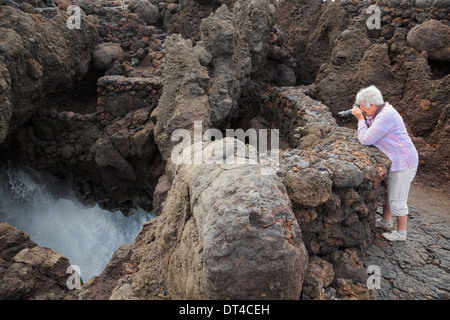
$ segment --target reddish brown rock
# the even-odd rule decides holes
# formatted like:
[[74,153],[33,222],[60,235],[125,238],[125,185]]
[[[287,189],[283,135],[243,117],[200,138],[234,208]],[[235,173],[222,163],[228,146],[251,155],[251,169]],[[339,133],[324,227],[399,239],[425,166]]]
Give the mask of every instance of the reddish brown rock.
[[447,25],[436,20],[430,20],[428,21],[416,26],[408,32],[407,43],[419,52],[426,51],[429,59],[443,61],[450,61],[450,26]]
[[70,298],[72,293],[67,286],[67,281],[70,275],[66,273],[67,269],[70,265],[69,260],[53,249],[37,246],[29,237],[26,233],[15,228],[6,223],[0,223],[0,299],[10,300],[39,299],[65,299]]
[[337,285],[336,292],[339,299],[348,300],[370,300],[369,292],[365,286],[361,284],[355,284],[350,280],[339,278],[337,280]]
[[335,274],[332,265],[326,261],[313,255],[310,259],[308,269],[306,274],[303,288],[302,299],[307,300],[326,300],[327,297],[325,293],[325,289],[331,285],[334,279]]

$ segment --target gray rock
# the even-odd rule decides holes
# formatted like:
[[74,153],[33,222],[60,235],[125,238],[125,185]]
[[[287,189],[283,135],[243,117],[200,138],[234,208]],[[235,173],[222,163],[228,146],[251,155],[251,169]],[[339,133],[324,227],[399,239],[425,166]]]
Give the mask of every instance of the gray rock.
[[108,75],[121,75],[123,74],[123,70],[121,65],[119,61],[115,61],[111,67],[105,72],[105,76]]
[[[42,28],[42,21],[34,16],[8,6],[2,6],[0,13],[0,21],[2,21],[2,35],[0,41],[1,60],[0,65],[0,145],[11,130],[16,129],[31,118],[42,105],[42,100],[48,95],[58,95],[62,92],[66,93],[73,88],[74,84],[87,74],[91,61],[91,54],[92,50],[98,42],[98,32],[95,26],[88,20],[81,24],[81,28],[75,32],[65,27],[67,18],[67,14],[58,11]],[[51,43],[40,39],[52,39]],[[17,61],[22,61],[18,65]]]
[[421,8],[427,8],[432,6],[437,1],[435,0],[415,0],[415,6]]
[[61,156],[66,159],[70,159],[73,155],[74,151],[74,148],[72,146],[66,145],[61,148]]
[[159,10],[157,6],[146,0],[132,0],[129,2],[128,9],[132,12],[137,14],[149,25],[155,24],[159,21],[160,15]]
[[407,43],[416,50],[420,52],[423,51],[427,51],[429,59],[443,61],[450,61],[450,27],[436,20],[430,20],[414,27],[408,32],[407,39]]
[[320,172],[319,170],[311,168],[307,168],[296,172],[289,171],[284,178],[284,182],[291,200],[295,204],[311,207],[315,207],[324,203],[331,197],[332,183],[327,173]]
[[[164,186],[157,189],[164,203],[160,216],[145,225],[132,250],[131,260],[135,270],[126,282],[132,287],[127,289],[126,299],[145,299],[157,295],[174,299],[299,299],[308,262],[308,255],[302,240],[300,228],[295,218],[285,187],[276,175],[261,175],[262,166],[256,164],[186,164],[176,165],[168,158],[166,174],[171,181],[160,179]],[[233,142],[234,147],[226,150],[238,157],[237,147],[243,143],[233,138],[225,139],[194,146],[195,154],[190,154],[185,158],[193,163],[193,159],[209,150],[223,147],[222,143]],[[122,296],[122,285],[117,285],[111,297]],[[127,275],[113,283],[123,284]],[[216,156],[216,160],[225,158]]]
[[201,37],[194,48],[191,40],[185,40],[179,35],[173,35],[167,38],[164,43],[165,54],[164,71],[164,90],[157,107],[152,114],[152,118],[155,122],[155,138],[164,160],[168,158],[175,143],[171,141],[171,134],[177,129],[186,129],[192,132],[194,121],[201,121],[204,129],[226,127],[229,122],[238,116],[238,103],[241,93],[241,88],[249,78],[253,70],[257,69],[259,63],[265,54],[265,48],[261,47],[262,51],[253,50],[266,40],[275,21],[277,1],[272,0],[248,1],[236,2],[232,13],[225,4],[208,17],[202,20],[200,29]]
[[6,223],[0,223],[0,254],[1,258],[0,277],[2,280],[0,283],[0,299],[20,300],[33,299],[43,300],[52,299],[61,299],[70,297],[67,281],[69,276],[66,272],[70,264],[69,260],[53,249],[41,247],[31,241],[28,234],[13,227]]
[[335,275],[334,270],[332,264],[316,256],[312,256],[310,259],[303,287],[302,298],[304,300],[328,300],[334,294],[330,293],[326,294],[328,293],[324,290],[333,282]]
[[366,269],[358,254],[355,250],[349,249],[344,250],[346,251],[336,251],[331,255],[330,259],[333,266],[334,271],[336,278],[351,279],[354,283],[358,282],[359,283],[366,284],[368,276]]
[[450,0],[435,0],[434,5],[435,6],[439,8],[446,8],[450,7]]
[[22,2],[20,5],[20,9],[25,12],[30,14],[34,13],[34,7],[30,4],[26,2]]
[[116,61],[120,62],[123,58],[123,53],[122,49],[120,45],[116,43],[103,43],[96,46],[93,53],[93,61],[94,67],[100,70],[105,70],[109,68]]
[[278,64],[277,67],[277,85],[280,86],[293,86],[295,85],[297,80],[293,69],[284,64]]
[[344,161],[334,159],[330,159],[325,162],[328,168],[330,168],[333,173],[331,178],[333,182],[333,186],[337,188],[354,188],[359,186],[363,181],[363,173],[355,164]]
[[377,241],[369,246],[365,251],[362,259],[365,266],[376,265],[381,268],[381,289],[371,291],[371,297],[375,299],[445,299],[449,294],[448,256],[438,243],[448,229],[444,227],[447,222],[438,217],[427,214],[423,215],[411,208],[411,213],[408,220],[408,239],[403,243],[390,243]]

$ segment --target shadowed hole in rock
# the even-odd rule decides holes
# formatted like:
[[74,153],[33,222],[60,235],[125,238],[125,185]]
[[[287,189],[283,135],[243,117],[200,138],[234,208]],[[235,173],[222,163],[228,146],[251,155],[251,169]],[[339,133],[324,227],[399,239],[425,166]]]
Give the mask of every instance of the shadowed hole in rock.
[[75,84],[73,88],[65,88],[63,83],[55,89],[57,93],[48,97],[47,102],[47,107],[56,109],[58,112],[69,111],[80,114],[88,114],[95,113],[97,106],[97,80],[104,75],[104,70],[98,70],[92,67],[91,68],[85,77]]
[[436,60],[430,60],[429,58],[428,63],[429,64],[431,71],[431,76],[433,80],[436,80],[441,79],[445,77],[450,74],[450,63]]

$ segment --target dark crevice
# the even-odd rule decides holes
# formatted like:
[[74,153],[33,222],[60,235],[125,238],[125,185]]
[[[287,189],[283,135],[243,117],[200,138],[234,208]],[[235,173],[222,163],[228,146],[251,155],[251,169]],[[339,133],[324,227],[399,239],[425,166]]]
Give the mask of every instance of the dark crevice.
[[431,71],[431,76],[432,80],[436,80],[441,79],[445,77],[450,74],[450,63],[436,60],[428,60],[428,63],[430,67]]
[[92,66],[85,77],[78,82],[71,88],[65,88],[63,84],[56,90],[57,94],[52,95],[47,98],[47,109],[55,109],[59,112],[66,111],[71,111],[80,114],[90,114],[95,112],[97,107],[97,80],[104,75],[104,71],[95,69]]

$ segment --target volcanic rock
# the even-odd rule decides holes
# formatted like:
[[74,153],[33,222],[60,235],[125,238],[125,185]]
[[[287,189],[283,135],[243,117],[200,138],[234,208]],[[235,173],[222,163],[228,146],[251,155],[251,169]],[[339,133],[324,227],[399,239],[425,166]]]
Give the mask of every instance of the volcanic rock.
[[115,43],[103,43],[96,46],[93,53],[93,61],[94,67],[98,69],[105,70],[109,68],[116,61],[122,62],[121,61],[123,58],[123,52],[120,45]]
[[[210,149],[222,148],[231,138],[203,144],[199,149],[193,146],[197,152],[188,156],[192,164],[174,165],[169,159],[166,170],[172,181],[160,216],[145,225],[132,249],[131,263],[135,271],[121,278],[112,295],[121,295],[128,299],[166,298],[191,299],[299,299],[309,257],[301,240],[301,231],[293,213],[287,193],[280,179],[275,175],[261,175],[261,166],[257,164],[205,164],[200,166],[192,163],[194,158]],[[233,147],[228,155],[240,156]],[[101,286],[99,281],[92,286]]]
[[316,256],[312,256],[310,259],[308,269],[305,278],[302,295],[302,299],[307,300],[327,300],[327,297],[325,293],[325,289],[331,285],[333,281],[335,276],[334,272],[333,267],[330,263]]
[[170,151],[174,144],[170,139],[172,132],[177,129],[193,129],[193,121],[202,121],[204,129],[223,127],[237,116],[238,104],[241,88],[267,51],[263,46],[276,17],[277,5],[275,1],[263,0],[265,1],[248,1],[236,3],[231,13],[225,4],[203,21],[200,27],[201,39],[194,48],[191,40],[185,40],[180,36],[170,36],[165,42],[166,57],[163,68],[165,73],[163,94],[157,107],[151,115],[155,122],[155,133],[156,141],[164,159],[170,157]]
[[[380,7],[381,29],[369,30],[366,23],[369,16],[366,11],[371,3],[367,1],[343,1],[339,2],[295,1],[280,1],[280,13],[278,23],[286,35],[286,44],[295,49],[293,56],[297,65],[294,69],[301,84],[315,84],[311,89],[311,96],[327,105],[336,117],[338,112],[350,109],[359,90],[370,85],[375,85],[382,91],[385,101],[389,102],[399,111],[412,135],[422,138],[440,154],[441,165],[446,166],[442,175],[448,178],[450,170],[448,166],[448,148],[444,148],[448,134],[444,128],[445,110],[449,98],[447,89],[449,78],[448,55],[450,46],[448,36],[449,6],[447,1],[416,1],[407,5],[405,1],[385,1]],[[338,123],[355,129],[355,124],[338,119]],[[418,175],[422,175],[423,163],[419,168]]]
[[131,0],[129,4],[128,5],[128,9],[132,12],[137,14],[149,25],[151,25],[157,23],[160,17],[159,11],[158,7],[149,1],[145,0]]
[[98,43],[98,33],[96,28],[89,19],[84,19],[80,29],[74,32],[66,27],[67,14],[63,12],[56,13],[54,17],[42,23],[31,14],[28,14],[10,7],[2,6],[0,13],[0,90],[1,96],[0,115],[0,143],[2,143],[10,132],[26,122],[32,116],[45,100],[46,96],[66,91],[87,74],[91,58],[92,48]]
[[0,223],[0,298],[9,300],[42,299],[62,299],[71,295],[70,291],[67,286],[67,280],[70,276],[66,272],[70,265],[67,259],[59,253],[52,249],[37,246],[29,237],[27,234],[6,223]]
[[419,52],[426,51],[429,59],[444,61],[450,61],[450,27],[436,20],[430,20],[414,27],[408,32],[407,43]]

